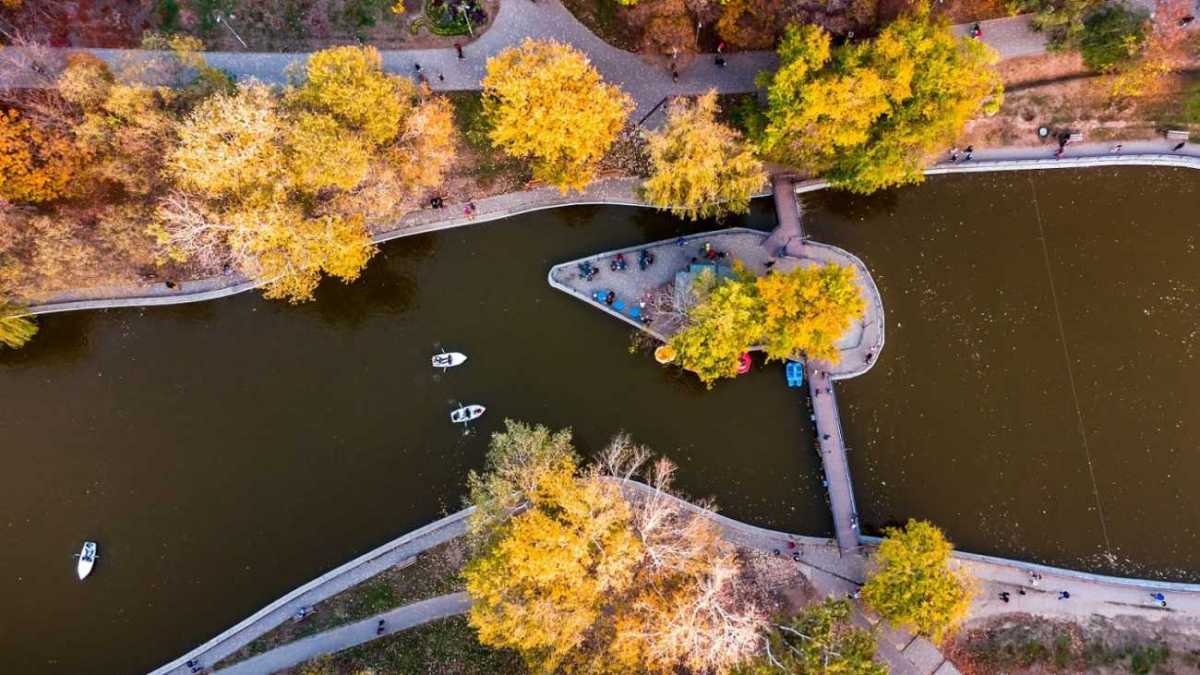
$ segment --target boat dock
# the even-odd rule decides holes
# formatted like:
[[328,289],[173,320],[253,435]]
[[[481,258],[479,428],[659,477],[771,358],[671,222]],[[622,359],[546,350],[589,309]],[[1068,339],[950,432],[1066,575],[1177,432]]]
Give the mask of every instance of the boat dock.
[[[843,553],[857,550],[860,543],[858,518],[834,383],[869,371],[884,345],[884,315],[879,291],[864,263],[846,250],[805,238],[794,182],[785,176],[772,179],[779,225],[770,233],[747,228],[730,228],[604,252],[553,266],[548,275],[550,285],[664,342],[679,329],[685,313],[672,289],[678,274],[703,261],[706,245],[722,253],[716,268],[738,261],[751,273],[762,276],[769,270],[785,272],[798,267],[832,263],[853,268],[867,307],[863,318],[854,322],[838,341],[838,362],[806,361],[804,366],[813,413],[818,451],[823,465],[838,547]],[[645,267],[638,263],[647,253],[653,256],[654,263]],[[625,261],[624,269],[613,269],[618,255]]]

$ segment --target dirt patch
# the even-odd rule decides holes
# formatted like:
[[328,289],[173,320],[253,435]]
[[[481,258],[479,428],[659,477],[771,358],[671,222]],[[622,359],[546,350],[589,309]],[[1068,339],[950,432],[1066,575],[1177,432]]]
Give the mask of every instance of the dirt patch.
[[1082,623],[1045,619],[1024,614],[1012,614],[989,619],[980,624],[968,627],[946,645],[944,653],[964,675],[988,675],[1001,672],[1016,675],[1051,673],[1093,673],[1099,675],[1122,673],[1193,673],[1200,669],[1200,651],[1193,636],[1172,632],[1167,624],[1128,617],[1109,619],[1095,616]]
[[[968,123],[960,140],[960,145],[973,144],[979,146],[1045,146],[1049,157],[1056,147],[1053,136],[1062,131],[1083,132],[1085,141],[1107,142],[1152,139],[1161,136],[1164,128],[1200,130],[1200,119],[1192,118],[1185,103],[1200,82],[1200,75],[1175,75],[1162,94],[1144,97],[1122,106],[1109,104],[1103,77],[1084,78],[1027,88],[1007,94],[1000,111],[992,117],[978,118]],[[1050,138],[1041,139],[1037,130],[1044,126],[1051,130]]]

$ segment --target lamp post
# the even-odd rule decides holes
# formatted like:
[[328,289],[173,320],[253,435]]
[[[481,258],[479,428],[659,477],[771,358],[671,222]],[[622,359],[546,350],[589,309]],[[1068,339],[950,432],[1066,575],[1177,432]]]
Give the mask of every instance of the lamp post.
[[244,48],[248,48],[247,44],[228,22],[228,19],[236,18],[236,16],[231,14],[227,19],[222,13],[217,13],[215,19],[216,22],[225,26]]

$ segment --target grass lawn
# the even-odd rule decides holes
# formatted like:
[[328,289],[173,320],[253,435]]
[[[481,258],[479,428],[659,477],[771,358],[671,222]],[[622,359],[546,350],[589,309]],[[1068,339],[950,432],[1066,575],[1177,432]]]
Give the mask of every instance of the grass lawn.
[[217,664],[223,667],[296,640],[420,600],[458,591],[464,589],[458,574],[464,562],[463,543],[461,539],[456,539],[424,551],[414,563],[405,567],[393,567],[314,606],[315,612],[301,621],[290,620],[258,638]]
[[290,671],[294,675],[328,675],[363,672],[409,674],[426,673],[442,675],[515,675],[529,672],[515,652],[491,649],[483,646],[476,640],[474,630],[467,624],[466,617],[448,618],[370,642],[348,650],[303,664]]

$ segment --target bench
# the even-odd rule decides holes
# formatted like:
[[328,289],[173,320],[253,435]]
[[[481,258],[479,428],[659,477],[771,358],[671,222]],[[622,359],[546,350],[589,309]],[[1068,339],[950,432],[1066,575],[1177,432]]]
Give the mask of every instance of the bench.
[[1166,130],[1166,139],[1174,141],[1188,141],[1190,135],[1187,130]]

